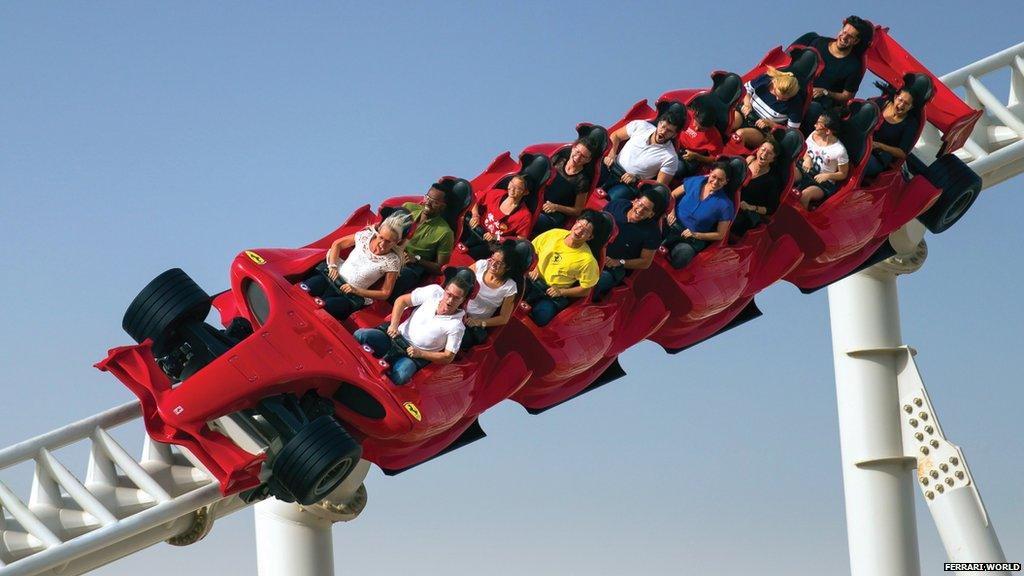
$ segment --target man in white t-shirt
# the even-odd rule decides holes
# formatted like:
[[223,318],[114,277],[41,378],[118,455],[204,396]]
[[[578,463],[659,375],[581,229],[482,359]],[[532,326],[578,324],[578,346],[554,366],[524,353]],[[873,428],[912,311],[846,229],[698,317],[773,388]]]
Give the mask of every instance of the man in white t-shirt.
[[[389,325],[357,330],[354,335],[359,343],[369,347],[376,357],[385,357],[391,365],[388,375],[396,385],[405,385],[417,370],[432,362],[444,364],[450,363],[458,352],[465,329],[462,306],[473,290],[476,281],[471,272],[455,274],[443,287],[435,284],[417,288],[410,293],[401,296],[395,301]],[[410,307],[415,308],[409,318],[401,323],[402,314]]]
[[634,120],[610,134],[611,150],[604,160],[608,170],[601,182],[611,200],[621,197],[631,197],[632,187],[642,181],[654,179],[668,187],[680,166],[674,143],[678,133],[686,127],[686,113],[683,105],[672,105],[658,118],[655,126],[644,120]]

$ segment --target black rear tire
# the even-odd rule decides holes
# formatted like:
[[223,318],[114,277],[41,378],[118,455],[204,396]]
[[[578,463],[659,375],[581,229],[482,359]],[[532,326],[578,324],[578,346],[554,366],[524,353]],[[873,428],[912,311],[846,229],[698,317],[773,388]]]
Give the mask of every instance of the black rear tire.
[[162,273],[144,287],[128,307],[123,318],[122,327],[136,342],[141,343],[148,338],[153,340],[153,356],[161,357],[169,353],[181,344],[174,330],[184,322],[193,321],[203,322],[211,308],[211,297],[181,269],[175,268]]
[[285,490],[287,494],[275,496],[285,500],[293,500],[303,505],[310,505],[320,501],[337,488],[358,463],[362,453],[361,447],[347,432],[337,419],[328,414],[317,418],[307,424],[282,447],[272,465],[273,481],[271,485]]
[[961,160],[952,153],[941,157],[931,164],[924,173],[925,178],[942,191],[941,195],[934,205],[917,218],[929,231],[937,234],[949,229],[966,213],[980,193],[982,185],[982,179]]

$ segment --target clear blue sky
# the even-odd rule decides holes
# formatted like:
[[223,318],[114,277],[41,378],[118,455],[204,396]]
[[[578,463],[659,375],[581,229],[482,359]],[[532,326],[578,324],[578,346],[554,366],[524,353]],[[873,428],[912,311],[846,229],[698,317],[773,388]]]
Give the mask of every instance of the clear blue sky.
[[[8,1],[0,5],[0,259],[2,271],[0,447],[129,400],[127,389],[90,366],[114,346],[130,341],[119,327],[124,307],[149,278],[179,265],[211,292],[227,286],[229,260],[243,248],[301,245],[332,229],[358,205],[394,195],[419,193],[439,175],[475,176],[497,153],[537,142],[569,140],[578,121],[611,124],[635,102],[675,88],[704,87],[712,69],[748,70],[769,49],[811,29],[833,34],[851,9],[827,3],[765,3],[595,2],[298,3],[120,2],[62,3]],[[622,355],[629,377],[536,418],[509,402],[481,419],[490,438],[394,479],[371,473],[369,507],[359,521],[335,528],[338,574],[506,575],[843,574],[848,566],[826,293],[805,296],[784,283],[758,297],[766,317],[675,357],[646,342]],[[1017,365],[1024,319],[1018,296],[1024,230],[1014,209],[1024,177],[988,190],[957,228],[928,242],[932,253],[922,271],[900,280],[904,341],[920,350],[918,360],[949,439],[963,446],[1010,561],[1024,561],[1024,456],[1019,422],[1024,393]],[[1021,41],[1020,3],[1007,0],[972,3],[941,1],[914,10],[896,2],[856,2],[859,15],[890,26],[895,37],[940,75]],[[210,538],[188,550],[159,546],[98,571],[104,575],[254,574],[251,512],[220,521]],[[940,575],[944,553],[921,497],[917,500],[923,573]]]

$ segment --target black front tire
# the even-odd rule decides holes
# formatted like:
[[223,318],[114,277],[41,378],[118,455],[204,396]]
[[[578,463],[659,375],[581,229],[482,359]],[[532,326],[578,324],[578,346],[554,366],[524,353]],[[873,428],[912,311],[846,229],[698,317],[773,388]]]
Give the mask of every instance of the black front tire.
[[286,494],[275,494],[279,499],[292,500],[303,505],[310,505],[320,501],[337,488],[355,467],[362,455],[362,448],[347,432],[334,416],[324,415],[309,422],[293,437],[284,444],[272,465],[273,480],[271,485],[284,490]]
[[930,232],[938,234],[952,227],[969,209],[980,193],[982,186],[982,179],[959,158],[951,153],[941,157],[927,167],[924,176],[935,186],[941,190],[941,195],[934,205],[917,218]]
[[186,322],[192,321],[203,322],[210,311],[212,303],[209,295],[184,272],[180,269],[174,268],[161,274],[144,287],[128,307],[123,318],[122,327],[136,342],[141,343],[148,338],[153,340],[153,356],[161,357],[169,353],[180,345],[180,339],[176,337],[175,329]]

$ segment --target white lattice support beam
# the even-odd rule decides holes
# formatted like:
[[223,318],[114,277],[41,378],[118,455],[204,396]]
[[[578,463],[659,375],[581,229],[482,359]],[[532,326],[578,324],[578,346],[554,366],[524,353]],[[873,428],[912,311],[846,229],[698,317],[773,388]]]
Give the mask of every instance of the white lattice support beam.
[[[0,451],[0,470],[28,462],[35,463],[30,496],[27,504],[5,484],[0,485],[0,576],[58,575],[69,576],[81,574],[164,540],[180,545],[194,542],[206,534],[214,519],[248,505],[237,497],[223,498],[213,477],[194,463],[191,454],[145,438],[141,459],[134,458],[108,433],[108,429],[140,417],[138,402],[132,402]],[[84,483],[54,455],[55,449],[86,443],[90,457]]]

